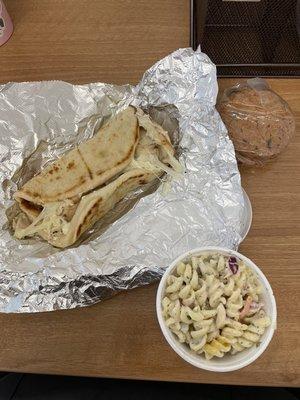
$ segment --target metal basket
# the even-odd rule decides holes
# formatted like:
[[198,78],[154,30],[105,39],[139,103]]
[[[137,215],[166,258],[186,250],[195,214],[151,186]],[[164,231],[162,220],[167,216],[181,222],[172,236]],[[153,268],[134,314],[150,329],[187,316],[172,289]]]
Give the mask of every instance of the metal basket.
[[300,0],[266,0],[254,1],[194,0],[192,4],[192,20],[193,46],[196,47],[200,43],[203,51],[208,54],[217,67],[218,75],[223,76],[258,76],[300,76],[300,46],[299,42],[300,32]]

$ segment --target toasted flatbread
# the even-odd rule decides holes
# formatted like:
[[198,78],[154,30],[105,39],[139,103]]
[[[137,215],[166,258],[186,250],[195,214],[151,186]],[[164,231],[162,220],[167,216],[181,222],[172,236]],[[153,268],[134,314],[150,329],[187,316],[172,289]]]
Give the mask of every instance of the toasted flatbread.
[[134,107],[129,107],[124,111],[119,113],[97,132],[94,137],[81,144],[76,148],[67,153],[47,167],[25,184],[14,196],[17,201],[21,202],[21,199],[27,200],[36,204],[43,205],[49,202],[54,202],[68,198],[70,199],[80,195],[101,185],[121,171],[130,163],[134,155],[136,146],[139,139],[139,127]]
[[[21,215],[19,219],[15,221],[15,236],[19,239],[37,234],[56,247],[65,248],[75,243],[82,234],[92,226],[118,203],[125,195],[133,190],[154,180],[165,172],[173,175],[181,171],[181,166],[174,156],[174,149],[167,133],[158,125],[152,122],[149,117],[140,110],[129,107],[114,118],[91,139],[66,154],[28,182],[14,195],[26,217]],[[74,175],[71,171],[70,163],[74,164]]]

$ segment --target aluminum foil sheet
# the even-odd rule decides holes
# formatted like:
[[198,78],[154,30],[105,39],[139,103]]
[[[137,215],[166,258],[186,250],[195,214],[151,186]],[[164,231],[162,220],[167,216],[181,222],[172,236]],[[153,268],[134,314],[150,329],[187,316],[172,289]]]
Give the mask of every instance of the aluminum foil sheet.
[[[0,86],[0,168],[1,178],[0,201],[0,312],[37,312],[86,306],[107,298],[121,290],[131,289],[158,280],[170,262],[180,254],[196,247],[207,245],[217,245],[235,249],[241,240],[240,235],[244,209],[244,203],[240,179],[232,143],[215,107],[217,92],[216,68],[207,56],[200,51],[188,48],[178,50],[158,62],[147,71],[137,86],[117,86],[101,83],[74,85],[59,81],[12,83]],[[17,188],[39,171],[44,165],[91,136],[97,128],[118,111],[130,104],[141,107],[168,130],[177,148],[178,157],[185,168],[185,173],[177,180],[172,182],[171,189],[166,192],[161,189],[162,185],[135,192],[122,201],[114,211],[89,232],[81,244],[64,250],[56,249],[37,238],[20,241],[13,237],[10,224],[15,208],[12,197]]]

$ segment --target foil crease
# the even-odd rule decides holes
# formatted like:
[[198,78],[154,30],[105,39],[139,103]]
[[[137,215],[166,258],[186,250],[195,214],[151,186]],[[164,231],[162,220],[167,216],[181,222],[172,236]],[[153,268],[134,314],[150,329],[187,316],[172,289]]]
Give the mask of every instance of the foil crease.
[[[234,249],[241,241],[240,235],[243,223],[244,201],[238,169],[232,144],[215,106],[218,91],[215,66],[204,53],[187,48],[178,50],[159,61],[147,71],[137,86],[118,86],[101,83],[78,85],[58,81],[11,83],[0,86],[0,171],[1,176],[0,205],[0,312],[37,312],[86,306],[107,298],[120,291],[148,284],[159,279],[170,262],[182,253],[199,246],[216,245]],[[179,159],[185,167],[185,172],[180,179],[172,182],[171,189],[165,194],[160,187],[149,189],[148,193],[136,192],[118,205],[118,209],[109,215],[105,223],[92,229],[86,239],[79,245],[63,250],[56,249],[41,240],[35,239],[20,241],[14,238],[8,222],[14,209],[13,193],[45,165],[77,144],[92,136],[97,128],[118,111],[130,104],[141,107],[168,130],[177,148]]]

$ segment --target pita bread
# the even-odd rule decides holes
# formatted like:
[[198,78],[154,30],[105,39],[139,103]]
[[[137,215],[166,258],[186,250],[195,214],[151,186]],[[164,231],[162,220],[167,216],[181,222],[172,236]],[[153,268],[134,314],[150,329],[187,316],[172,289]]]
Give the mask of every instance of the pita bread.
[[19,203],[23,199],[41,205],[51,202],[72,198],[80,195],[102,184],[123,170],[130,162],[134,155],[135,149],[139,139],[139,129],[134,107],[128,107],[126,110],[118,114],[99,130],[93,138],[81,144],[76,148],[67,153],[47,167],[40,173],[25,184],[20,190],[15,193],[15,198]]

